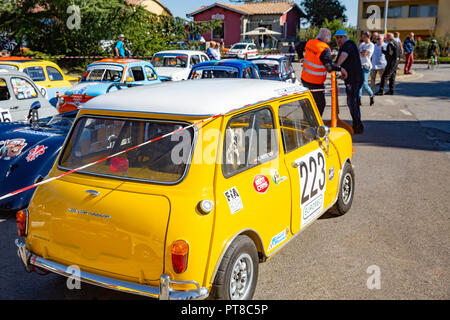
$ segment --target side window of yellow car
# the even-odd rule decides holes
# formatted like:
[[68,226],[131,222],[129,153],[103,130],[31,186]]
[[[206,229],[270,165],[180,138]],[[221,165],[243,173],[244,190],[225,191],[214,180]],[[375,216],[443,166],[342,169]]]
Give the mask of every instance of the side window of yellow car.
[[288,153],[300,147],[309,143],[315,139],[315,133],[318,127],[318,123],[314,115],[311,103],[306,98],[298,101],[282,104],[279,109],[279,117],[281,130],[285,153]]
[[46,81],[46,77],[43,68],[39,66],[35,66],[33,67],[28,67],[23,70],[24,73],[28,74],[29,77],[34,81]]
[[231,118],[225,130],[225,136],[223,158],[223,174],[227,178],[272,159],[277,156],[278,150],[276,135],[274,128],[274,120],[272,112],[269,108],[264,108],[245,113]]
[[13,90],[14,93],[17,99],[20,100],[30,99],[38,97],[38,95],[32,84],[28,81],[22,78],[13,77],[12,79],[11,77],[11,83]]
[[64,78],[62,74],[55,68],[50,66],[47,66],[46,68],[48,76],[50,81],[60,81],[64,80]]

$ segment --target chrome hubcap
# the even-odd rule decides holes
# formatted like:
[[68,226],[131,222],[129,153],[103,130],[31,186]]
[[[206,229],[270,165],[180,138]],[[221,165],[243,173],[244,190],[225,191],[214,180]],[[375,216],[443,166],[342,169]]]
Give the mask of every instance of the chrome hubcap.
[[252,284],[253,266],[253,262],[249,254],[244,253],[239,256],[234,265],[232,269],[231,279],[230,277],[229,291],[231,299],[236,300],[244,300],[248,294],[250,288]]
[[352,177],[350,173],[347,173],[344,178],[342,189],[342,195],[344,204],[346,205],[350,202],[352,195]]

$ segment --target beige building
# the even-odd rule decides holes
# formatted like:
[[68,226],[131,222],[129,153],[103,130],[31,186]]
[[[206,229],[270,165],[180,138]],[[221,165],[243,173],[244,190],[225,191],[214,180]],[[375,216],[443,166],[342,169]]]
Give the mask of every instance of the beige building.
[[163,5],[160,1],[156,0],[125,0],[129,3],[135,5],[140,5],[147,9],[149,11],[155,14],[159,15],[163,15],[172,16],[172,14],[168,8]]
[[[400,32],[402,41],[411,31],[424,39],[428,39],[434,36],[441,36],[446,34],[450,34],[450,0],[389,0],[388,21],[387,26],[388,32]],[[358,15],[358,23],[357,27],[358,31],[366,30],[373,31],[384,32],[384,12],[385,0],[359,0]],[[380,19],[374,19],[376,14],[379,14]]]

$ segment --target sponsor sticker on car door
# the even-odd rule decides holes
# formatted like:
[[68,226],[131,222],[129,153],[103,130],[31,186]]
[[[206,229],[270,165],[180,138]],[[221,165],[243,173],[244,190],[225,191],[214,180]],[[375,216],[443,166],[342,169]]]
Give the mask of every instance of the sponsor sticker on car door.
[[301,228],[307,225],[321,214],[323,210],[327,176],[326,173],[326,166],[325,157],[323,152],[320,148],[300,158],[295,161],[299,172],[300,184],[300,196],[301,218]]

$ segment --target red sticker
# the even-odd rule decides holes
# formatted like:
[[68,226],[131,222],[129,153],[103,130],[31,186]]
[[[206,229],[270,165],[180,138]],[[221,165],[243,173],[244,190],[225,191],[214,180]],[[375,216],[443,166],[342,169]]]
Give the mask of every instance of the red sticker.
[[26,158],[27,162],[33,161],[34,160],[41,155],[45,153],[45,151],[47,148],[47,146],[41,145],[37,145],[36,147],[31,149],[28,154]]
[[270,183],[268,178],[266,176],[262,175],[256,175],[253,182],[253,186],[256,192],[257,191],[259,193],[263,193],[267,192]]

